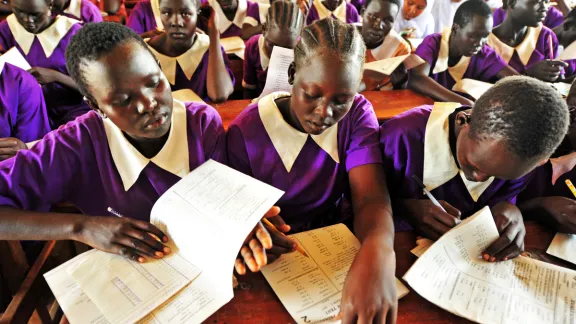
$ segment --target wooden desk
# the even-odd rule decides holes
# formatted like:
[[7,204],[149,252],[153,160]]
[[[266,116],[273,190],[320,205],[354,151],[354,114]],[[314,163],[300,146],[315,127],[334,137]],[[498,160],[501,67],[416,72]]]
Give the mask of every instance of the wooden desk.
[[[261,274],[251,274],[239,278],[240,285],[235,291],[234,299],[209,318],[205,323],[294,323],[292,319]],[[398,323],[472,323],[464,319],[451,314],[430,303],[421,297],[416,292],[412,291],[399,302]],[[548,262],[571,268],[576,270],[576,266],[544,254],[553,237],[554,232],[532,222],[526,222],[527,231],[526,242],[526,250]],[[412,232],[398,232],[395,238],[395,248],[397,259],[396,277],[401,278],[417,258],[409,252],[415,245],[416,235]]]
[[[372,103],[379,122],[382,122],[395,116],[409,109],[422,105],[429,104],[433,104],[433,100],[427,97],[409,90],[398,90],[396,91],[374,91],[364,92],[363,95]],[[231,100],[220,104],[212,104],[219,112],[222,118],[225,129],[227,129],[230,123],[250,104],[250,100]]]

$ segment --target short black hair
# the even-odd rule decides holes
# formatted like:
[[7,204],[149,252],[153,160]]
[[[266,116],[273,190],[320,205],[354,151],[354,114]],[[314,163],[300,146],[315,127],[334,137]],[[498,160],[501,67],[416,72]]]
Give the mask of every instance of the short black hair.
[[[389,2],[389,3],[397,5],[400,8],[402,5],[400,0],[378,0],[384,2]],[[366,0],[366,1],[363,7],[365,8],[363,9],[367,8],[370,3],[376,0]]]
[[489,17],[493,15],[492,11],[485,1],[481,0],[470,0],[465,2],[456,10],[453,21],[453,24],[458,26],[463,27],[470,23],[475,15],[482,17]]
[[134,42],[139,44],[153,55],[142,38],[131,29],[120,24],[108,22],[103,22],[99,23],[88,23],[73,36],[66,50],[66,63],[68,72],[77,85],[81,94],[93,102],[96,102],[88,90],[88,81],[83,72],[83,68],[89,61],[95,61],[108,54],[119,45],[129,42]]
[[566,30],[575,26],[576,26],[576,8],[573,8],[566,16],[563,25],[563,29]]
[[510,8],[511,7],[515,6],[517,0],[503,0],[502,3],[503,3],[502,8],[502,9],[506,10]]
[[569,113],[567,105],[561,96],[551,85],[530,77],[520,76],[514,76],[503,79],[481,96],[475,103],[473,108],[469,134],[472,140],[477,142],[486,139],[499,139],[503,140],[509,151],[517,157],[523,159],[538,159],[547,158],[552,155],[567,133],[569,121]]

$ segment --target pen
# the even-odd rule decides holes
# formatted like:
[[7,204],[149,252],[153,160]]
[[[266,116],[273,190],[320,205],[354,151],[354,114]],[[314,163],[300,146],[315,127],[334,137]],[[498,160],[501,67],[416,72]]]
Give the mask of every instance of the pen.
[[108,206],[107,211],[114,216],[120,217],[124,217],[121,214],[110,207],[109,208]]
[[[282,236],[286,236],[286,235],[278,230],[268,219],[264,218],[263,217],[262,221],[270,230],[277,234]],[[300,245],[301,244],[296,243],[296,250],[306,257],[309,257],[307,253],[305,251]]]
[[549,35],[548,42],[549,40],[549,50],[550,60],[553,60],[554,58],[553,44],[553,40],[552,35]]
[[419,179],[416,175],[412,175],[412,177],[415,181],[423,190],[425,194],[432,202],[435,206],[439,207],[442,211],[447,212],[435,198],[426,188],[426,187],[420,178]]
[[573,184],[569,179],[566,179],[565,182],[568,187],[574,196],[576,197],[576,189]]

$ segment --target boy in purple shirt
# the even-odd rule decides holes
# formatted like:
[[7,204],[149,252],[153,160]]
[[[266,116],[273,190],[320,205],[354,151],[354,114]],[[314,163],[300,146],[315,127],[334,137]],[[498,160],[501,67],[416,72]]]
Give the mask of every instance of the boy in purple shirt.
[[[561,11],[557,9],[553,6],[549,6],[548,10],[547,10],[545,19],[543,21],[543,25],[550,29],[554,29],[562,24],[564,20],[564,16]],[[505,20],[506,16],[506,10],[503,8],[499,8],[494,11],[494,26],[498,26]]]
[[244,89],[244,99],[250,99],[258,97],[264,88],[266,81],[268,64],[274,46],[293,49],[298,41],[304,25],[305,15],[296,3],[285,1],[276,1],[272,3],[267,15],[267,21],[263,25],[262,34],[253,36],[246,42],[244,58],[244,67],[242,85]]
[[344,0],[313,0],[312,5],[309,10],[306,23],[308,25],[317,20],[323,19],[328,17],[339,20],[342,22],[351,24],[360,22],[360,16],[354,5]]
[[546,16],[546,5],[543,1],[521,0],[503,0],[503,7],[507,13],[505,20],[493,30],[488,39],[488,45],[494,49],[511,67],[521,74],[531,76],[547,82],[553,82],[557,80],[563,68],[567,67],[566,63],[555,60],[558,52],[558,41],[555,34],[548,28],[541,24]]
[[[515,205],[516,197],[527,185],[532,170],[545,163],[562,140],[568,128],[568,109],[565,102],[551,86],[532,78],[513,76],[500,81],[477,100],[473,107],[462,107],[456,103],[443,103],[415,108],[394,118],[382,125],[380,132],[381,140],[384,150],[384,161],[389,187],[393,188],[392,197],[396,211],[407,219],[397,219],[397,229],[409,228],[406,221],[431,239],[436,239],[460,222],[461,217],[468,217],[485,206],[490,206],[501,237],[483,252],[483,258],[490,261],[501,261],[518,256],[523,249],[525,231],[521,212]],[[422,179],[424,184],[440,202],[445,211],[435,205],[423,195],[422,188],[413,180],[414,175]]]
[[26,143],[32,142],[41,138],[50,131],[49,123],[41,87],[31,75],[25,71],[6,62],[0,70],[0,161],[13,156],[21,149],[26,149]]
[[412,69],[410,73],[409,87],[438,101],[451,102],[458,102],[465,105],[471,105],[473,101],[451,90],[457,82],[465,78],[488,82],[492,82],[503,77],[518,74],[506,64],[495,51],[484,43],[486,39],[492,30],[492,12],[488,5],[482,0],[470,0],[463,3],[456,11],[451,29],[446,29],[442,34],[434,34],[427,36],[414,53],[423,59],[425,63]]
[[126,25],[137,33],[143,38],[153,37],[163,31],[163,26],[161,22],[161,16],[159,8],[159,0],[140,0],[130,13]]
[[[306,27],[299,42],[294,49],[294,61],[288,72],[293,88],[292,94],[276,92],[260,99],[258,103],[248,106],[229,127],[227,138],[229,165],[255,178],[284,190],[285,194],[278,203],[285,221],[294,232],[324,226],[347,220],[341,212],[345,200],[350,202],[354,210],[354,230],[362,244],[346,278],[341,305],[344,322],[350,322],[356,318],[364,318],[366,322],[393,322],[396,316],[397,302],[394,274],[395,270],[395,259],[393,251],[393,226],[387,186],[381,163],[381,155],[378,139],[378,123],[371,104],[356,91],[362,79],[365,45],[356,27],[327,17]],[[277,243],[270,253],[275,257],[290,250],[292,242]]]
[[[0,162],[0,240],[77,240],[103,251],[117,253],[143,263],[148,258],[160,258],[172,251],[163,244],[169,240],[162,232],[148,222],[152,206],[163,193],[189,172],[209,159],[225,162],[225,136],[220,117],[211,106],[173,101],[169,85],[144,41],[128,28],[116,23],[87,24],[72,40],[67,51],[68,69],[94,111],[89,112],[46,136],[31,149],[19,151],[14,158]],[[257,231],[262,243],[249,242],[253,253],[243,253],[249,269],[256,270],[266,262],[265,254],[255,248],[271,247],[270,235],[259,225]],[[84,215],[46,213],[43,207],[62,201],[72,202]],[[105,216],[108,206],[127,217]],[[147,234],[155,234],[162,242],[157,241]]]
[[60,14],[64,15],[69,17],[84,22],[82,23],[97,22],[102,22],[103,20],[102,15],[98,7],[89,0],[53,0],[53,10]]
[[[164,31],[159,35],[147,40],[148,45],[159,61],[163,71],[171,85],[172,90],[190,89],[201,98],[215,102],[225,101],[233,92],[234,78],[232,71],[228,67],[229,63],[224,50],[220,45],[220,34],[215,25],[215,12],[208,7],[201,10],[209,10],[210,17],[198,16],[199,0],[160,0],[160,9]],[[207,34],[197,32],[197,17],[208,27]]]
[[[48,112],[53,128],[72,120],[90,110],[78,91],[76,84],[70,77],[66,68],[65,51],[70,39],[82,26],[79,22],[65,16],[52,17],[48,0],[12,0],[11,4],[14,14],[8,16],[6,20],[0,23],[0,51],[6,51],[14,47],[18,49],[33,68],[29,71],[42,86]],[[30,19],[31,14],[36,18]]]

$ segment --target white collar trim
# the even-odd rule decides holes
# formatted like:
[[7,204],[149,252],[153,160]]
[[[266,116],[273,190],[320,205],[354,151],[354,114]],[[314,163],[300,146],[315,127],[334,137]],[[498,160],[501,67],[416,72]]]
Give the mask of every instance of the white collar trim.
[[319,19],[323,19],[329,17],[333,16],[332,15],[342,22],[346,23],[346,11],[347,1],[342,1],[342,2],[334,11],[330,11],[329,9],[325,7],[321,0],[313,0],[313,3],[316,8],[317,11],[319,16]]
[[263,35],[260,35],[259,39],[258,40],[258,46],[260,57],[260,62],[263,70],[265,70],[268,68],[270,59],[267,55],[265,51],[264,44],[265,46],[265,39]]
[[164,27],[162,21],[162,17],[159,4],[159,0],[150,0],[150,2],[153,14],[156,24],[156,29],[160,31],[164,31]]
[[171,119],[172,123],[167,140],[163,147],[158,154],[151,159],[144,157],[125,137],[123,133],[113,122],[106,118],[103,122],[112,157],[123,183],[126,192],[134,185],[143,169],[151,162],[155,164],[159,167],[182,178],[190,172],[188,142],[187,132],[186,111],[185,105],[181,101],[174,100],[172,115]]
[[448,66],[449,54],[449,41],[451,32],[451,28],[445,28],[442,33],[442,39],[441,39],[439,52],[433,72],[435,74],[441,73],[447,70],[455,81],[457,82],[461,80],[469,66],[471,59],[471,57],[462,56],[459,62],[455,66],[451,67]]
[[81,4],[82,6],[81,0],[71,0],[69,6],[64,11],[65,13],[70,14],[79,19],[82,19]]
[[14,38],[18,43],[25,54],[28,55],[35,38],[37,37],[47,58],[51,56],[62,39],[74,25],[80,23],[79,21],[65,16],[58,15],[53,23],[53,24],[39,34],[33,34],[24,29],[24,27],[19,24],[14,14],[10,14],[6,19],[8,25],[12,33]]
[[209,0],[210,6],[215,10],[218,17],[218,29],[221,34],[227,31],[229,27],[233,24],[240,28],[241,28],[246,18],[247,10],[247,0],[238,0],[238,5],[236,13],[234,17],[233,21],[228,20],[222,9],[219,4],[216,0]]
[[537,27],[528,27],[528,30],[524,39],[519,45],[515,47],[511,47],[504,43],[497,37],[492,33],[489,35],[487,43],[490,46],[502,57],[505,62],[509,63],[515,51],[517,52],[520,59],[523,64],[527,65],[535,49],[541,32],[543,28],[542,23]]
[[290,93],[284,92],[275,92],[260,99],[258,103],[258,108],[260,117],[265,129],[282,161],[288,172],[290,172],[292,167],[310,135],[320,148],[330,155],[335,162],[339,163],[337,136],[338,132],[338,123],[332,126],[319,135],[312,135],[300,132],[291,126],[285,121],[274,100],[284,97],[290,96]]
[[456,103],[435,103],[426,126],[424,146],[424,158],[423,181],[427,189],[431,191],[441,186],[452,179],[459,173],[472,199],[476,202],[485,190],[490,186],[494,179],[494,176],[483,182],[476,182],[468,181],[461,170],[458,168],[451,150],[449,139],[449,116],[462,105]]

